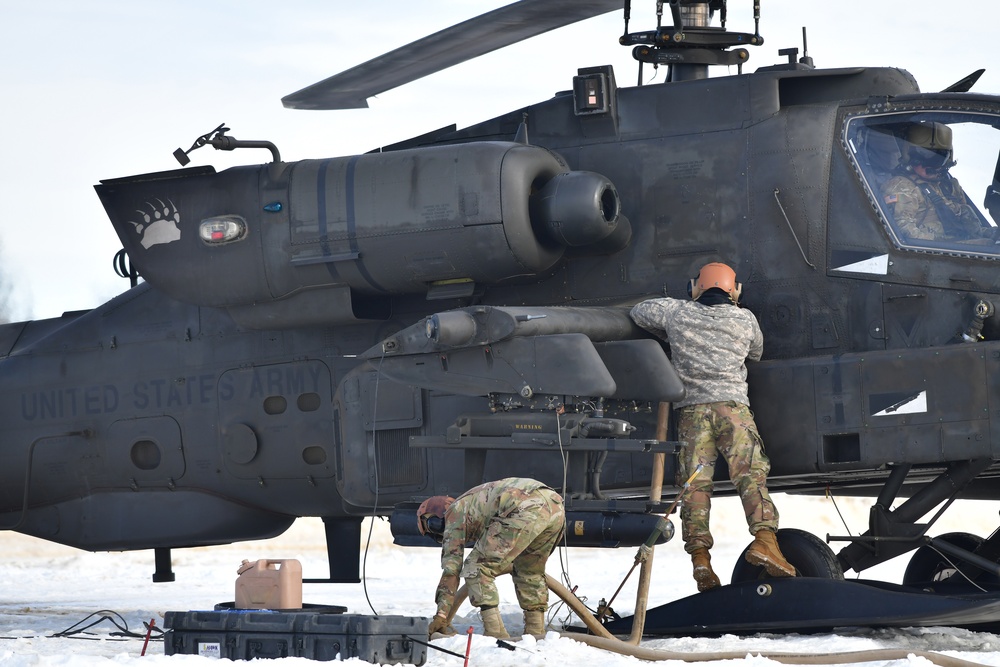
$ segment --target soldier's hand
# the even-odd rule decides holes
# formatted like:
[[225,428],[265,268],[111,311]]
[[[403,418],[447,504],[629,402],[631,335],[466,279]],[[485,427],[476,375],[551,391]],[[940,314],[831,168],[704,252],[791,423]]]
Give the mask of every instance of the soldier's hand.
[[446,616],[439,613],[434,616],[429,625],[428,630],[428,635],[432,636],[438,632],[447,636],[452,636],[458,633],[451,627]]

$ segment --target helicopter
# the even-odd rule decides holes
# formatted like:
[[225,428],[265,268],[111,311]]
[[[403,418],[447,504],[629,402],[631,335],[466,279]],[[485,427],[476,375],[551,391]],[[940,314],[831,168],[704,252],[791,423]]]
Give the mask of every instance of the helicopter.
[[[270,140],[239,140],[224,123],[174,153],[182,168],[103,180],[95,188],[122,245],[117,267],[135,286],[93,310],[1,327],[6,465],[0,493],[0,527],[88,550],[155,550],[155,581],[172,581],[170,550],[280,535],[299,515],[324,518],[332,582],[357,582],[361,519],[389,515],[400,544],[420,543],[412,517],[416,499],[511,475],[533,476],[563,489],[575,527],[571,547],[640,544],[676,487],[657,500],[646,499],[654,452],[669,454],[675,444],[656,436],[657,406],[683,396],[665,348],[630,322],[627,309],[643,298],[683,295],[689,278],[708,260],[733,265],[745,288],[742,304],[757,315],[765,335],[765,358],[750,368],[751,401],[773,465],[769,485],[775,492],[874,495],[870,530],[834,554],[820,539],[801,532],[778,534],[784,552],[803,574],[833,580],[913,551],[905,583],[916,585],[942,576],[930,546],[971,564],[978,586],[995,584],[997,540],[974,537],[927,538],[924,514],[956,498],[996,498],[993,367],[1000,356],[996,244],[908,238],[884,200],[880,186],[912,148],[907,129],[937,123],[953,129],[960,181],[976,198],[984,229],[997,227],[990,211],[998,167],[1000,99],[970,92],[978,76],[968,76],[939,93],[922,93],[908,72],[892,68],[817,69],[804,49],[783,49],[783,61],[743,73],[761,31],[735,32],[708,24],[726,2],[659,2],[656,17],[626,9],[621,40],[644,68],[668,70],[662,84],[626,86],[611,66],[581,67],[564,93],[464,128],[448,126],[359,155],[285,162]],[[549,27],[623,9],[623,3],[522,0],[284,97],[285,106],[306,109],[356,108],[388,88]],[[270,162],[221,170],[187,164],[204,148],[269,151]],[[756,581],[760,573],[738,564],[733,581]],[[717,66],[739,69],[736,75],[708,77]],[[383,66],[407,57],[413,70]],[[494,30],[507,22],[528,32]]]

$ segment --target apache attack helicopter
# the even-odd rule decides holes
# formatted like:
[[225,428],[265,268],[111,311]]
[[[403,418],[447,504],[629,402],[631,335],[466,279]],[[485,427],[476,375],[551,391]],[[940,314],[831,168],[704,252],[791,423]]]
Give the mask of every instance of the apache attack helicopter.
[[[805,577],[781,585],[820,586],[913,550],[904,586],[957,584],[966,577],[984,590],[997,588],[1000,538],[957,534],[929,539],[925,514],[958,498],[1000,498],[997,373],[1000,368],[1000,246],[995,241],[1000,183],[1000,97],[969,93],[979,72],[938,93],[922,93],[907,71],[890,68],[819,69],[795,48],[780,51],[787,61],[743,72],[760,34],[728,31],[725,0],[656,2],[655,24],[632,32],[630,3],[617,0],[520,0],[284,97],[284,106],[301,109],[360,108],[376,93],[561,25],[617,10],[623,14],[622,42],[642,67],[666,67],[664,83],[623,87],[610,66],[581,68],[564,93],[466,128],[446,127],[366,154],[287,163],[270,141],[235,139],[223,124],[175,153],[183,168],[101,181],[95,188],[123,245],[118,266],[134,287],[94,310],[0,327],[5,465],[0,486],[1,527],[87,550],[155,550],[155,581],[172,581],[170,549],[273,537],[302,515],[325,519],[331,582],[357,582],[361,519],[389,515],[399,544],[420,544],[411,512],[420,499],[511,475],[542,478],[567,496],[570,547],[641,544],[680,487],[667,484],[661,499],[648,499],[654,453],[666,453],[666,480],[672,480],[674,442],[663,436],[659,407],[684,395],[664,346],[629,321],[630,305],[658,295],[684,298],[689,280],[706,261],[728,262],[744,282],[742,304],[756,314],[765,335],[765,358],[750,368],[751,401],[772,462],[773,491],[875,496],[869,530],[836,552],[803,530],[780,530],[781,549]],[[979,227],[971,238],[912,236],[883,190],[912,160],[929,151],[961,180]],[[225,169],[187,165],[193,149],[269,149],[270,163]],[[980,605],[949,616],[928,605],[925,618],[974,626],[998,617]],[[761,572],[739,561],[730,589],[756,585]],[[821,599],[848,607],[856,593],[821,590]],[[649,615],[647,633],[672,632],[671,622]],[[942,551],[963,565],[960,577],[937,556]],[[736,75],[708,77],[718,65],[738,68]]]

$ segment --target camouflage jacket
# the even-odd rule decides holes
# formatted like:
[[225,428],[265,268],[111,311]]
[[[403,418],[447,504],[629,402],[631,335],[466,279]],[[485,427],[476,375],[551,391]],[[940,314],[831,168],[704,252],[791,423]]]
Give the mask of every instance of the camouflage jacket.
[[442,548],[441,564],[444,575],[457,575],[461,572],[464,556],[464,549],[467,543],[478,541],[486,531],[491,518],[512,513],[529,493],[546,486],[540,482],[527,478],[507,478],[474,487],[456,499],[446,512]]
[[[939,180],[924,180],[912,172],[895,176],[882,187],[883,200],[890,209],[896,226],[904,235],[906,240],[943,240],[958,241],[991,237],[993,232],[992,228],[984,227],[958,181],[947,174]],[[950,219],[942,220],[942,212]]]
[[763,351],[763,336],[756,318],[750,311],[731,304],[704,305],[695,301],[670,298],[659,298],[638,303],[631,311],[631,317],[638,325],[670,343],[672,363],[686,389],[686,396],[675,407],[724,401],[733,401],[749,406],[745,360],[759,361]]

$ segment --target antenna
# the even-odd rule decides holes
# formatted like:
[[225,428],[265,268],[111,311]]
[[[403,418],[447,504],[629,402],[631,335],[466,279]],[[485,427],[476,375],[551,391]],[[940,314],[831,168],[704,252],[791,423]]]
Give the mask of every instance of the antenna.
[[813,59],[808,55],[807,38],[807,30],[804,25],[802,28],[803,56],[799,59],[799,63],[805,65],[810,68],[814,67]]

